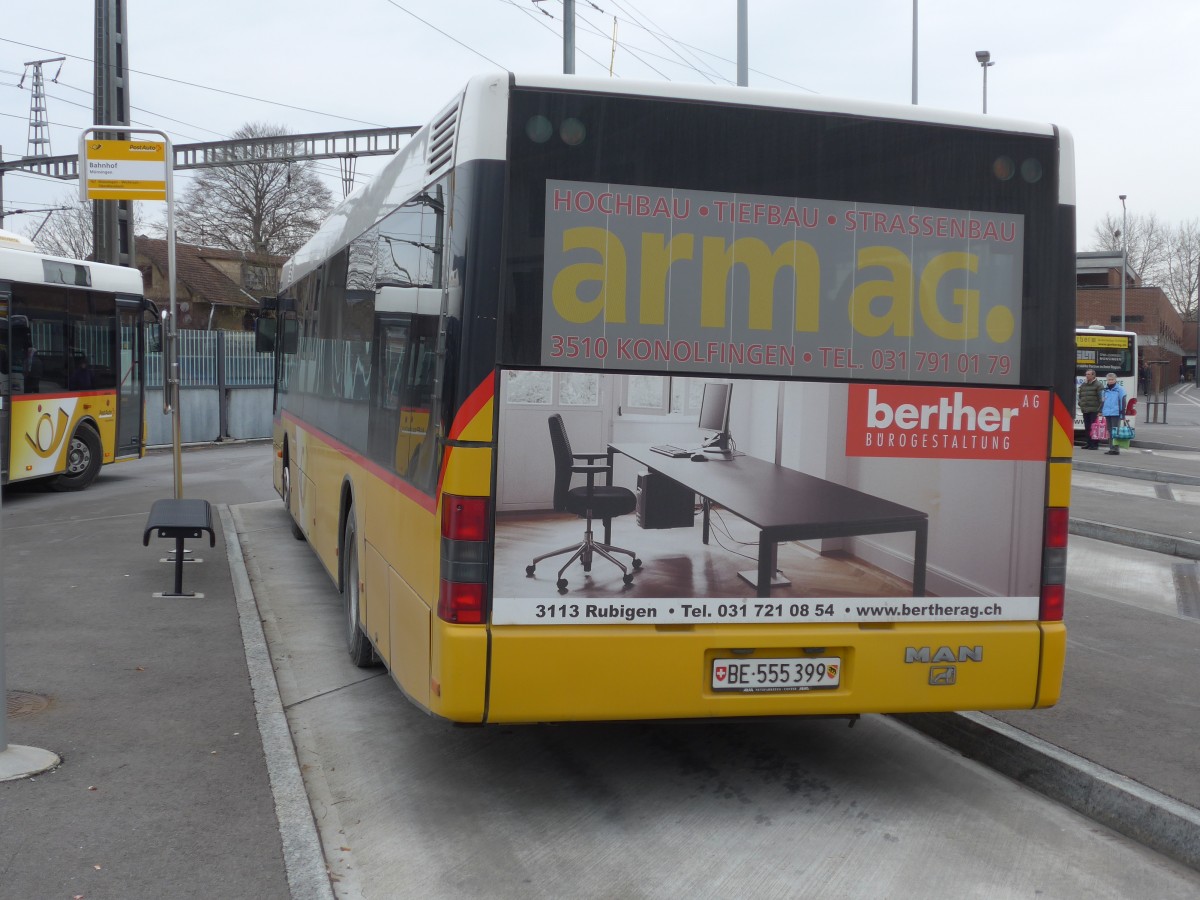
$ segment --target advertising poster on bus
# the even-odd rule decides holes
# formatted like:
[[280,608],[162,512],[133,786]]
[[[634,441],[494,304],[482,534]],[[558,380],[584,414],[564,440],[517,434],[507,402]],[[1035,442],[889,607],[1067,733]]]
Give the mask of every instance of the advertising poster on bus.
[[1016,384],[1019,372],[1023,219],[1016,215],[767,196],[553,181],[547,184],[541,363],[615,370],[722,373],[781,377],[956,381],[968,384]]
[[[547,184],[541,363],[563,371],[504,372],[498,399],[499,453],[494,624],[710,623],[1036,620],[1051,411],[1050,391],[1019,388],[1023,225],[1021,216],[554,181]],[[556,497],[552,430],[568,436],[575,469],[570,498]],[[609,530],[596,514],[588,531],[584,501],[587,465],[594,468],[592,503],[612,516]],[[710,410],[709,396],[720,396],[724,409]]]
[[[565,374],[509,372],[502,382],[494,624],[610,624],[623,621],[664,624],[728,622],[1012,621],[1037,619],[1050,392],[1007,388],[934,387],[887,383],[785,383],[745,379],[732,380],[730,419],[731,450],[711,452],[694,416],[675,413],[606,417],[606,396],[627,391],[628,376],[588,376],[597,382],[582,393]],[[554,461],[550,421],[558,416],[575,454],[599,454],[589,464],[612,467],[612,484],[632,494],[631,509],[611,519],[611,545],[631,552],[610,551],[622,568],[595,550],[584,568],[585,519],[568,510],[553,510]],[[520,386],[527,376],[549,376],[545,398],[530,397]],[[577,474],[572,483],[577,494],[586,491],[586,478]],[[604,541],[604,523],[592,522],[595,541]],[[605,485],[608,473],[595,472],[595,485]],[[764,570],[771,585],[759,586]]]

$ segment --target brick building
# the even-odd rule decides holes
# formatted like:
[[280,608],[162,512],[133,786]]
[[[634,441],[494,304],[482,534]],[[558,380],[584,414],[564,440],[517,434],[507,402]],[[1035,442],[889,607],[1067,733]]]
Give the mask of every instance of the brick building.
[[[1161,365],[1165,383],[1173,383],[1183,377],[1194,378],[1196,362],[1196,323],[1185,323],[1161,288],[1143,285],[1131,270],[1125,269],[1125,330],[1137,332],[1141,360],[1157,367]],[[1079,252],[1077,256],[1077,300],[1076,323],[1081,326],[1101,325],[1111,329],[1121,329],[1121,287],[1122,257],[1120,253],[1104,252]]]

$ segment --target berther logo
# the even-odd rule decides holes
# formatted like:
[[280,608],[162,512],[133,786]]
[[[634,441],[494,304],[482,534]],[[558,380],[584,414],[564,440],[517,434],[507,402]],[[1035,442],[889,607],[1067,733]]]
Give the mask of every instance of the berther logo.
[[853,384],[849,386],[846,454],[852,456],[1026,460],[1046,459],[1050,418],[1050,397],[1047,391],[997,388],[932,387]]

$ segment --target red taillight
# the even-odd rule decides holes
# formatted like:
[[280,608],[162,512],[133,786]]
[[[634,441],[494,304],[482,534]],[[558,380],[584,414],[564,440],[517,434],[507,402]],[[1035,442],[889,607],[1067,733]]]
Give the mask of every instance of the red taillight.
[[483,608],[484,602],[485,584],[454,582],[442,579],[440,583],[440,589],[437,613],[438,617],[445,621],[458,624],[481,624],[484,620]]
[[1051,548],[1063,548],[1067,546],[1069,530],[1069,509],[1064,507],[1047,508],[1046,518],[1045,546]]
[[1043,585],[1040,597],[1039,620],[1044,621],[1062,621],[1064,616],[1065,596],[1065,585],[1059,584],[1057,585]]
[[1065,507],[1051,507],[1046,510],[1044,533],[1042,581],[1038,618],[1042,621],[1062,621],[1064,613],[1067,544],[1069,532],[1069,509]]
[[465,497],[445,495],[443,501],[441,531],[443,537],[455,540],[477,541],[486,540],[488,536],[488,521],[487,517],[488,503],[486,497]]
[[437,615],[444,621],[457,624],[483,624],[486,620],[486,605],[490,564],[491,531],[488,498],[444,495],[442,508],[441,575]]

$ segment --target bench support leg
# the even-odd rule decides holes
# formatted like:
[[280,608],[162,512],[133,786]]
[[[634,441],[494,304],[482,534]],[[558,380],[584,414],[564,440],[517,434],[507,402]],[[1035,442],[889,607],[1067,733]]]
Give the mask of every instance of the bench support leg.
[[170,593],[154,593],[155,598],[203,598],[203,594],[183,591],[183,569],[185,561],[184,537],[178,535],[175,539],[174,560],[174,590]]

